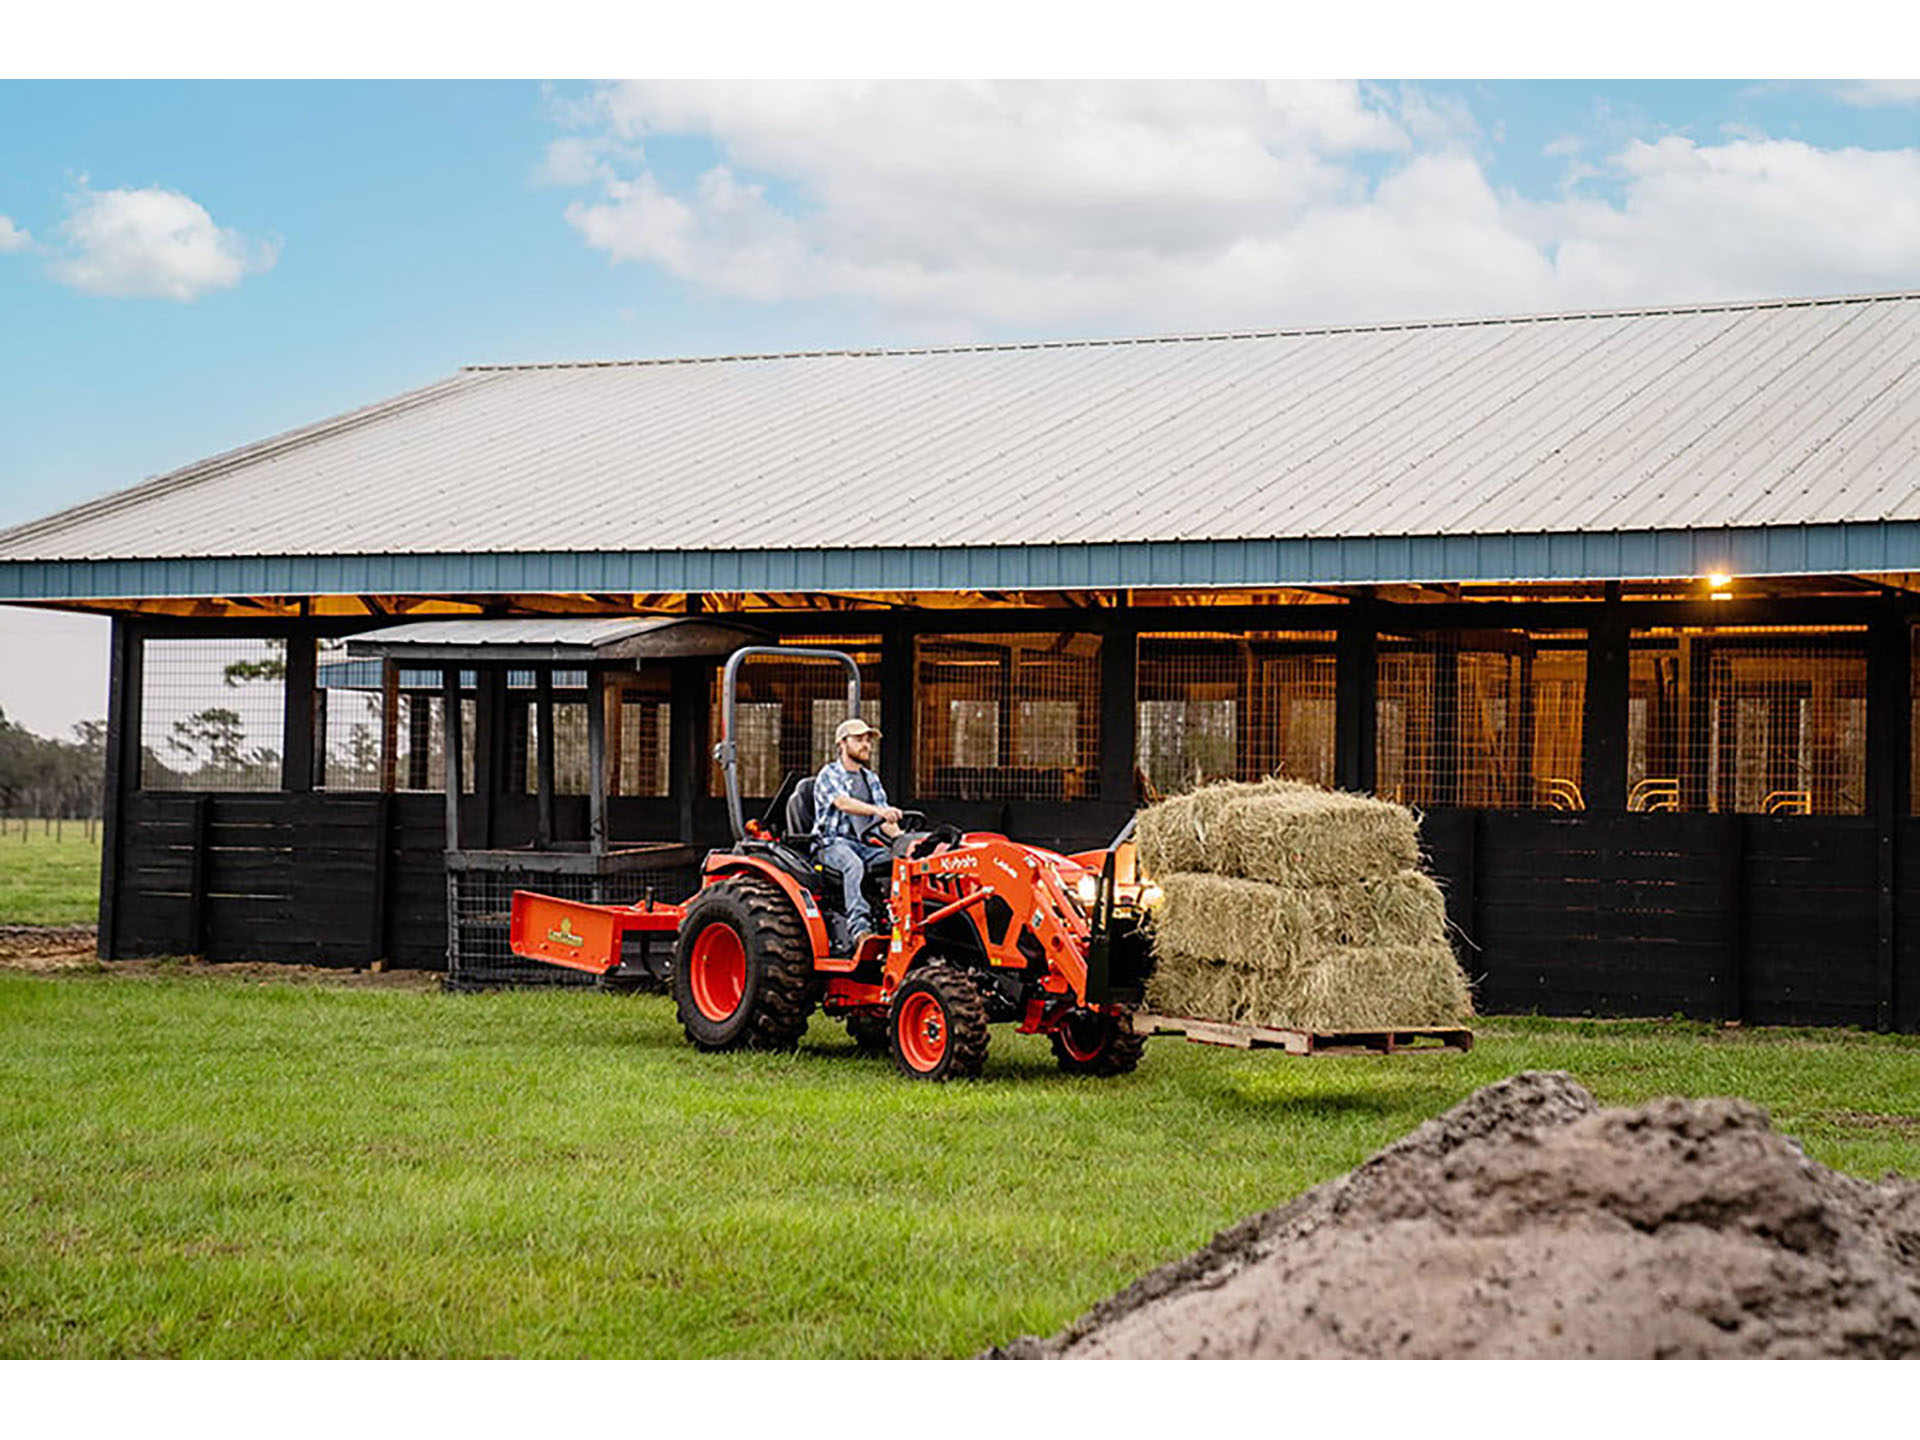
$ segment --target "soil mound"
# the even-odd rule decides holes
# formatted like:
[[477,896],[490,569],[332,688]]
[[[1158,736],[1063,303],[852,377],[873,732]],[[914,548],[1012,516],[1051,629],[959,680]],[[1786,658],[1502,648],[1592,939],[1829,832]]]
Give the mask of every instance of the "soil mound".
[[1742,1099],[1661,1099],[1636,1109],[1603,1110],[1565,1073],[1525,1073],[1482,1090],[1345,1175],[1220,1234],[1206,1249],[1147,1275],[1050,1340],[1025,1338],[991,1354],[1000,1358],[1703,1358],[1920,1356],[1920,1183],[1894,1178],[1875,1184],[1827,1170],[1771,1128],[1764,1111]]

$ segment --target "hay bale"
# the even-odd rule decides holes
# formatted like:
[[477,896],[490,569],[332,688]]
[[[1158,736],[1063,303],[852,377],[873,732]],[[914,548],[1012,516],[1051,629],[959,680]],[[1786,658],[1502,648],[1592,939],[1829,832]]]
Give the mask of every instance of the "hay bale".
[[1419,866],[1418,821],[1409,809],[1376,798],[1326,790],[1304,782],[1276,778],[1258,782],[1221,782],[1164,801],[1140,813],[1135,831],[1140,862],[1149,875],[1202,872],[1264,880],[1285,885],[1322,885],[1385,877]]
[[1231,1022],[1328,1031],[1454,1024],[1472,1016],[1470,988],[1447,940],[1444,898],[1432,879],[1419,872],[1418,821],[1410,809],[1374,798],[1332,791],[1299,781],[1274,778],[1256,783],[1216,783],[1157,804],[1139,815],[1136,836],[1141,867],[1160,885],[1164,898],[1150,920],[1157,967],[1145,997],[1150,1009]]
[[1449,946],[1442,940],[1413,945],[1337,946],[1322,950],[1283,970],[1264,969],[1163,952],[1146,995],[1148,1009],[1221,1021],[1328,1032],[1458,1024],[1473,1016],[1470,988]]
[[1285,886],[1212,874],[1174,874],[1158,878],[1164,898],[1151,914],[1155,949],[1273,971],[1299,965],[1310,955],[1334,946],[1416,945],[1445,937],[1445,898],[1431,878],[1412,870],[1387,876],[1338,884]]
[[1389,876],[1324,886],[1287,886],[1210,874],[1165,875],[1157,879],[1165,896],[1149,922],[1157,964],[1145,998],[1148,1009],[1224,1021],[1316,1030],[1374,1029],[1459,1023],[1472,1015],[1470,988],[1446,938],[1444,898],[1431,878],[1412,870]]

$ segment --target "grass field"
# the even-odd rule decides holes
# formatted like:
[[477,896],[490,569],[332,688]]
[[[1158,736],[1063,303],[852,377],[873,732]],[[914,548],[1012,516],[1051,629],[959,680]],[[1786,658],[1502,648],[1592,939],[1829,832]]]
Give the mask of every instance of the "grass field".
[[1472,1055],[1302,1061],[1155,1040],[1137,1076],[1081,1083],[1057,1075],[1045,1044],[997,1032],[984,1081],[944,1087],[905,1083],[818,1018],[798,1055],[701,1055],[683,1044],[665,999],[578,992],[461,996],[200,978],[0,974],[0,1356],[864,1356],[965,1355],[1024,1332],[1048,1333],[1145,1270],[1203,1244],[1216,1229],[1341,1172],[1482,1084],[1524,1068],[1568,1068],[1609,1104],[1665,1093],[1748,1095],[1823,1162],[1860,1174],[1920,1173],[1920,1038],[1813,1032],[1722,1031],[1683,1025],[1488,1021]]
[[0,827],[0,924],[83,925],[95,923],[99,896],[101,850],[99,825],[94,826],[90,838],[82,821],[66,821],[58,827],[57,833],[47,833],[41,821],[11,821]]

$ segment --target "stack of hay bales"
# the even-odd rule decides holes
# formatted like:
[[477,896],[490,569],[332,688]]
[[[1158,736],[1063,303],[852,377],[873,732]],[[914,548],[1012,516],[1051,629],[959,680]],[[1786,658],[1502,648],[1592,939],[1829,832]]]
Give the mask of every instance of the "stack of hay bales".
[[1419,871],[1417,818],[1404,806],[1287,779],[1218,783],[1162,802],[1140,813],[1136,833],[1140,864],[1165,893],[1150,922],[1157,963],[1145,1000],[1149,1008],[1173,1015],[1319,1031],[1403,1028],[1456,1024],[1472,1015],[1469,987],[1446,936],[1444,900],[1434,880]]

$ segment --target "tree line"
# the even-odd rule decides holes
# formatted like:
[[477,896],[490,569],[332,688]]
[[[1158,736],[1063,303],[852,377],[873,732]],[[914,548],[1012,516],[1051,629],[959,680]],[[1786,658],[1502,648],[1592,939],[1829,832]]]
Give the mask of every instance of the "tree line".
[[0,709],[0,813],[50,818],[99,818],[104,790],[106,722],[102,720],[82,721],[72,727],[72,741],[45,738],[8,719]]

